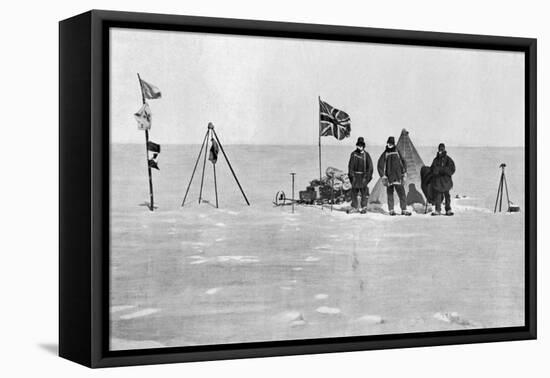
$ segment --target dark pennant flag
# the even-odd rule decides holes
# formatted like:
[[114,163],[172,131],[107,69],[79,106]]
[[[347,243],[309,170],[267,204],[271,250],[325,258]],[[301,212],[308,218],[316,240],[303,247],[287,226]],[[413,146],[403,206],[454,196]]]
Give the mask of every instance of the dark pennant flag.
[[351,120],[349,115],[343,111],[335,108],[323,101],[319,99],[320,111],[320,136],[334,136],[336,139],[341,140],[350,136],[351,128]]
[[152,158],[148,160],[148,164],[150,168],[154,168],[155,169],[160,170],[158,166],[158,162],[157,160],[158,154],[156,153],[154,153]]
[[155,143],[151,141],[148,141],[147,144],[147,149],[152,152],[157,153],[157,154],[160,153],[161,149],[160,150],[160,145]]

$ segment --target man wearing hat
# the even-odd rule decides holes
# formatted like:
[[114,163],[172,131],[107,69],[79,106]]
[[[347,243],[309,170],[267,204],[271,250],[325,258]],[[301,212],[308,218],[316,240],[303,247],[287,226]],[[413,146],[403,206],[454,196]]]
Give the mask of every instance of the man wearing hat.
[[366,212],[369,194],[368,185],[372,178],[373,170],[373,164],[370,155],[365,150],[365,143],[363,137],[359,137],[356,144],[356,149],[351,154],[348,166],[348,175],[352,186],[351,190],[352,202],[352,206],[355,211],[359,210],[358,195],[361,195],[361,211]]
[[441,204],[444,197],[445,201],[445,207],[446,215],[450,216],[454,215],[451,209],[451,205],[450,190],[453,186],[453,182],[451,177],[455,172],[455,165],[453,160],[447,154],[444,142],[438,145],[438,152],[431,165],[431,170],[433,175],[432,184],[435,194],[434,198],[435,204],[435,212],[431,212],[433,216],[441,215]]
[[389,215],[396,215],[394,208],[394,189],[397,194],[399,199],[401,210],[401,214],[409,216],[411,213],[407,211],[405,190],[403,185],[407,170],[406,163],[402,155],[398,150],[395,144],[395,138],[391,135],[387,141],[386,148],[379,158],[377,166],[379,174],[382,177],[382,181],[386,187]]

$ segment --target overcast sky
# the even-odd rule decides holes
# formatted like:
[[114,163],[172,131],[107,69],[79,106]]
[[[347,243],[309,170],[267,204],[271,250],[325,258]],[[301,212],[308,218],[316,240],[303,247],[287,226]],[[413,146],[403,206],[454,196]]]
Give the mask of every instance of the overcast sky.
[[323,137],[323,144],[345,143],[353,145],[358,136],[364,136],[369,145],[383,145],[390,134],[398,137],[402,128],[409,129],[412,141],[418,145],[434,145],[442,141],[454,146],[524,146],[524,53],[339,42],[122,29],[111,29],[111,140],[115,143],[144,143],[143,131],[138,130],[133,114],[142,106],[137,74],[160,89],[163,98],[149,101],[153,116],[151,139],[161,144],[174,143],[201,144],[208,122],[213,122],[223,144],[305,144],[314,145],[318,143],[318,96],[333,106],[347,112],[351,118],[351,138],[341,143],[330,137]]

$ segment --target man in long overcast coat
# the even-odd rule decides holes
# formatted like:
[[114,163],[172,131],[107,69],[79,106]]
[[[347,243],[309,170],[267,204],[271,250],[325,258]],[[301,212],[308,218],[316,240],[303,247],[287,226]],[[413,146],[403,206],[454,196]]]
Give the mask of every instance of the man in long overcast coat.
[[352,209],[359,210],[358,194],[361,196],[361,210],[364,212],[367,208],[369,192],[368,187],[369,182],[372,180],[373,170],[373,164],[369,153],[365,151],[365,143],[363,137],[359,137],[356,144],[356,149],[351,154],[348,166],[348,175],[352,185],[351,193],[352,199]]

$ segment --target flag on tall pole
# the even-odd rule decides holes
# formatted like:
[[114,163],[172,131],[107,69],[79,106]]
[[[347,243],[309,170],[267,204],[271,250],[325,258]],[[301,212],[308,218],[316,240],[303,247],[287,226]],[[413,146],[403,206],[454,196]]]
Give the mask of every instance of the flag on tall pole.
[[321,100],[319,95],[319,139],[318,137],[319,145],[319,178],[321,181],[322,175],[321,141],[321,136],[332,136],[339,140],[342,140],[350,136],[351,130],[351,120],[349,115],[345,112],[336,108]]
[[152,116],[151,111],[148,104],[144,103],[140,109],[135,113],[134,112],[134,116],[138,124],[138,130],[149,130],[151,127],[152,120]]
[[147,141],[147,146],[148,150],[152,152],[153,154],[152,158],[149,159],[148,164],[150,167],[155,169],[160,170],[159,166],[158,165],[158,157],[160,153],[161,149],[160,145],[151,141]]
[[332,136],[337,139],[340,140],[350,136],[351,128],[351,120],[349,115],[343,111],[333,107],[319,98],[320,108],[320,136]]
[[156,99],[161,98],[161,93],[159,89],[155,86],[141,79],[140,78],[140,83],[142,92],[144,97],[147,99]]
[[[150,204],[149,209],[154,212],[154,199],[152,177],[152,168],[159,170],[157,158],[160,151],[160,145],[157,144],[149,140],[149,131],[151,127],[152,118],[152,114],[148,104],[147,104],[146,99],[156,99],[161,98],[161,93],[159,89],[153,85],[142,80],[139,74],[137,74],[139,82],[143,105],[138,112],[133,115],[138,123],[138,129],[145,131],[146,158],[148,174],[149,184]],[[149,158],[149,151],[153,151],[153,157]]]

